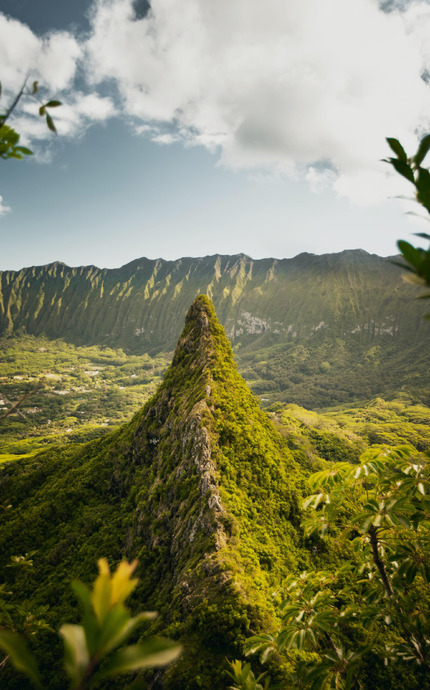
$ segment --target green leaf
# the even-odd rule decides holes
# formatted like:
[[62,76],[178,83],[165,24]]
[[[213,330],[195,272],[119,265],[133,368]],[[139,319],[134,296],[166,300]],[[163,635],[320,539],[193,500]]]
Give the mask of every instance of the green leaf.
[[46,119],[47,125],[50,130],[55,133],[57,133],[57,131],[52,118],[49,114],[50,113],[46,113]]
[[430,149],[430,135],[426,135],[420,142],[418,150],[416,154],[413,159],[416,166],[420,166],[427,154]]
[[78,687],[84,675],[89,663],[89,655],[86,643],[86,639],[84,630],[82,626],[69,624],[63,624],[59,631],[64,640],[65,649],[64,660],[65,668],[66,672],[71,679],[74,687]]
[[153,612],[143,612],[132,618],[131,618],[128,610],[121,604],[116,604],[109,612],[104,621],[100,634],[98,642],[98,650],[100,654],[104,655],[111,651],[123,643],[138,624],[145,620],[157,618],[157,614]]
[[420,250],[412,246],[411,244],[404,240],[400,240],[396,243],[399,249],[406,260],[419,272],[421,266],[422,260],[422,255]]
[[112,587],[110,573],[100,573],[93,585],[93,590],[91,594],[91,603],[96,615],[99,625],[102,626],[111,606],[111,593]]
[[56,100],[51,100],[44,105],[45,108],[49,108],[61,106],[62,104],[60,101]]
[[40,116],[44,116],[46,111],[45,110],[45,106],[41,106],[39,109],[39,114]]
[[16,149],[15,150],[25,155],[33,155],[33,151],[25,147],[19,146],[14,148]]
[[407,179],[415,185],[415,181],[412,169],[408,164],[402,160],[391,158],[384,161],[391,164],[395,169],[398,173]]
[[[107,614],[103,622],[98,643],[98,649],[102,655],[103,655],[115,648],[127,637],[129,630],[130,612],[122,605],[116,605]],[[132,627],[130,627],[131,632]]]
[[419,168],[417,180],[415,184],[417,191],[416,197],[419,202],[425,207],[428,212],[430,212],[430,175],[429,171],[423,168]]
[[40,681],[40,676],[35,659],[29,650],[23,637],[15,632],[4,630],[0,630],[0,647],[9,657],[14,667],[28,676],[37,687],[42,687]]
[[117,651],[100,673],[97,674],[97,680],[120,674],[134,671],[145,668],[156,666],[163,666],[175,660],[182,651],[182,647],[173,641],[160,638],[151,638],[138,644],[126,647]]
[[38,81],[34,81],[32,87],[32,93],[33,95],[37,94],[38,90]]
[[400,160],[407,162],[407,155],[402,146],[398,140],[394,138],[386,138],[387,143]]

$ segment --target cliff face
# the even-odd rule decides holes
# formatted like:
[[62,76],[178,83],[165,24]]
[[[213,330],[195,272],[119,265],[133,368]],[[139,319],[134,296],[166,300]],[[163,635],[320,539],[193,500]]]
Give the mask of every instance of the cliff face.
[[31,334],[65,339],[79,344],[102,343],[138,352],[172,349],[179,335],[188,306],[199,293],[207,294],[213,301],[218,314],[232,342],[251,342],[259,337],[270,335],[279,344],[347,337],[358,343],[368,343],[379,337],[415,342],[425,328],[420,318],[426,306],[412,300],[418,290],[402,282],[401,271],[385,259],[357,250],[322,256],[303,254],[288,260],[263,259],[255,261],[244,255],[180,259],[176,261],[139,259],[119,269],[100,269],[93,267],[70,268],[60,263],[0,273],[0,335],[24,329]]
[[189,305],[200,293],[205,293],[213,302],[237,355],[241,371],[256,393],[268,404],[280,400],[315,409],[340,403],[362,401],[378,396],[390,397],[400,391],[412,392],[428,403],[429,352],[426,345],[430,324],[422,318],[429,305],[424,301],[415,299],[421,290],[404,282],[401,270],[386,259],[357,250],[322,256],[303,254],[288,260],[266,259],[255,261],[244,255],[185,258],[175,261],[139,259],[119,269],[110,270],[91,267],[70,268],[59,263],[0,274],[0,335],[27,333],[62,339],[78,345],[98,344],[124,348],[125,352],[154,354],[173,350]]
[[[136,607],[159,610],[156,631],[182,637],[186,650],[181,660],[162,677],[150,681],[170,689],[225,688],[223,670],[225,655],[235,656],[248,630],[267,625],[273,615],[269,596],[287,572],[305,567],[310,557],[301,544],[298,509],[302,471],[285,443],[268,420],[237,371],[233,361],[231,347],[208,299],[201,296],[192,303],[171,364],[157,393],[129,424],[105,439],[72,450],[57,450],[37,456],[33,461],[8,463],[0,468],[0,502],[7,498],[14,508],[8,511],[0,537],[1,576],[11,575],[6,567],[13,543],[14,554],[37,549],[32,576],[18,574],[13,589],[20,596],[37,604],[62,602],[57,613],[61,619],[71,614],[68,584],[72,576],[92,580],[96,558],[103,555],[113,562],[123,557],[139,559],[139,584],[135,599]],[[50,687],[58,689],[60,669],[53,662]]]

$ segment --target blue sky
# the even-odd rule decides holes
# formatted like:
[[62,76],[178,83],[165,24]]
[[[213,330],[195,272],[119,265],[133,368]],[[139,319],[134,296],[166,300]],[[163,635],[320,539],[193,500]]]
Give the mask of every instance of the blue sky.
[[265,16],[257,0],[211,3],[207,0],[183,0],[180,11],[174,0],[154,0],[148,14],[145,0],[133,10],[131,0],[76,1],[72,3],[43,0],[0,0],[0,61],[5,105],[28,72],[46,86],[46,97],[59,97],[64,105],[53,112],[59,133],[56,137],[47,131],[29,98],[10,121],[36,153],[32,161],[2,161],[0,220],[1,248],[0,269],[12,269],[59,260],[71,265],[119,266],[140,256],[167,258],[244,252],[255,258],[293,256],[303,251],[323,253],[358,247],[383,255],[396,253],[396,240],[420,229],[404,216],[405,204],[388,197],[409,192],[379,159],[388,154],[384,136],[397,136],[411,148],[428,127],[429,89],[422,76],[430,62],[430,3],[385,3],[383,10],[376,0],[329,0],[321,17],[317,0],[291,0],[288,6],[280,0],[268,0]]

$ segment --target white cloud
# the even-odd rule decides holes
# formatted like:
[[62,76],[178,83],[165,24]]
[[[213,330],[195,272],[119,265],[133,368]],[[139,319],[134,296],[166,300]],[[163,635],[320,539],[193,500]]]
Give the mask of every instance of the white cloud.
[[[94,94],[86,94],[79,91],[67,93],[61,107],[50,110],[58,135],[72,138],[83,137],[91,124],[104,121],[116,114],[115,108],[112,99]],[[38,117],[38,106],[31,102],[23,103],[22,111],[14,117],[12,124],[15,129],[21,133],[21,142],[26,145],[33,144],[38,141],[52,140],[52,134],[48,129],[44,118]],[[37,151],[37,159],[40,163],[40,151]],[[53,158],[50,156],[42,162],[48,162]]]
[[[63,106],[50,110],[59,135],[74,137],[83,135],[91,123],[104,121],[116,113],[112,98],[99,96],[92,87],[90,91],[76,88],[76,78],[84,60],[84,39],[80,40],[68,32],[54,32],[39,38],[25,25],[0,13],[0,58],[3,93],[2,104],[5,106],[11,104],[26,79],[30,88],[33,81],[38,80],[41,88],[38,96],[42,102],[53,99],[61,99]],[[11,126],[21,133],[22,143],[32,143],[36,140],[52,139],[52,135],[49,131],[43,118],[39,117],[38,110],[41,103],[29,96],[23,96],[10,121]]]
[[0,194],[0,216],[1,216],[11,211],[11,208],[7,206],[3,203],[3,198]]
[[152,141],[164,145],[168,145],[176,142],[181,141],[180,137],[173,135],[169,133],[165,133],[163,134],[158,134],[152,137]]
[[55,32],[45,37],[40,38],[33,33],[29,27],[0,13],[0,61],[2,72],[1,78],[4,86],[16,92],[27,76],[36,79],[42,76],[44,84],[48,89],[57,91],[66,89],[71,85],[75,76],[78,61],[82,54],[82,47],[74,36],[65,32]]
[[337,175],[335,171],[327,167],[318,168],[310,166],[305,174],[305,178],[313,192],[318,193],[334,185],[337,179]]
[[417,140],[415,130],[428,128],[430,121],[430,89],[420,76],[430,67],[430,7],[427,2],[391,3],[390,12],[383,12],[377,0],[264,0],[216,0],[152,0],[152,9],[145,18],[135,21],[131,0],[98,0],[93,7],[92,33],[86,46],[88,70],[94,85],[105,79],[115,79],[127,112],[137,118],[139,124],[175,123],[184,142],[220,149],[223,164],[236,168],[262,169],[289,174],[303,173],[315,183],[315,175],[308,169],[319,170],[322,161],[329,161],[330,177],[338,193],[365,204],[385,196],[388,169],[383,171],[379,159],[387,153],[384,136],[396,136],[414,148]]
[[[39,38],[26,25],[0,14],[0,76],[10,97],[28,75],[40,78],[51,97],[59,97],[65,104],[52,112],[59,134],[71,137],[81,136],[91,123],[104,121],[120,112],[130,118],[136,132],[165,145],[180,140],[186,146],[199,145],[218,152],[220,163],[235,169],[248,169],[254,174],[304,176],[314,190],[330,185],[337,193],[361,204],[372,203],[405,191],[405,185],[379,160],[388,153],[385,136],[396,136],[412,151],[420,134],[430,127],[430,87],[421,76],[430,72],[430,5],[427,1],[383,0],[239,0],[152,0],[149,14],[136,20],[132,0],[93,0],[91,33],[79,37],[67,32],[55,32]],[[28,101],[14,122],[28,141],[44,139],[50,135],[43,121],[34,116],[38,109]],[[96,91],[102,82],[116,96],[100,96]]]

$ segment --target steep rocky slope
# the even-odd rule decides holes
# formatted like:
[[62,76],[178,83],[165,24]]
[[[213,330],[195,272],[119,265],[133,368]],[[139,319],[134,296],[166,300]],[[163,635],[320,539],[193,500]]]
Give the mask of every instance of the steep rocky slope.
[[[193,302],[171,364],[157,393],[129,424],[102,440],[41,454],[30,461],[7,463],[0,468],[0,504],[7,499],[13,508],[4,512],[0,541],[0,576],[10,583],[16,595],[34,605],[48,603],[54,608],[49,617],[54,628],[61,619],[74,617],[69,582],[74,575],[89,582],[94,576],[96,558],[106,556],[112,564],[123,557],[138,558],[140,583],[133,601],[136,607],[159,610],[156,630],[183,639],[186,653],[163,677],[152,678],[153,687],[181,690],[225,688],[225,655],[238,655],[245,635],[269,624],[273,614],[269,595],[287,572],[306,568],[309,563],[299,524],[299,499],[303,473],[284,439],[277,433],[235,368],[229,343],[208,299],[202,296]],[[65,685],[51,635],[40,637],[38,652],[50,678],[48,688],[60,688]],[[10,556],[35,550],[33,570],[12,572],[8,566]],[[9,674],[5,688],[26,688],[23,678]]]

